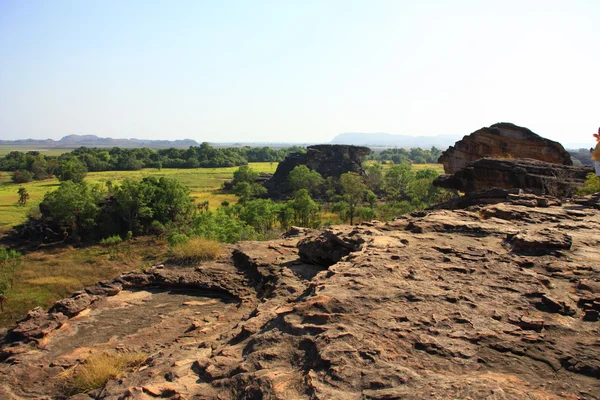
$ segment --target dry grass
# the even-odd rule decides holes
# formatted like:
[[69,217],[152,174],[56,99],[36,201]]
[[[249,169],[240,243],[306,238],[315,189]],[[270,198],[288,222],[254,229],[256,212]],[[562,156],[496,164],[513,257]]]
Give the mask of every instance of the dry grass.
[[195,264],[203,261],[214,260],[224,252],[223,246],[217,241],[200,238],[191,238],[188,242],[175,245],[171,250],[172,260],[180,264]]
[[166,242],[150,237],[140,237],[129,243],[128,252],[116,258],[111,256],[107,250],[98,245],[81,248],[73,248],[69,246],[57,246],[43,247],[35,251],[26,252],[23,256],[23,266],[16,271],[14,285],[9,291],[4,313],[0,313],[0,327],[10,327],[29,310],[38,306],[48,308],[59,299],[69,296],[73,292],[102,280],[111,279],[126,271],[139,270],[141,266],[162,261],[166,258],[168,248]]
[[87,358],[83,363],[72,368],[62,373],[58,378],[63,380],[65,390],[68,394],[85,393],[103,387],[111,379],[118,379],[131,369],[139,366],[148,358],[144,353],[136,352],[120,352],[118,353],[96,353]]

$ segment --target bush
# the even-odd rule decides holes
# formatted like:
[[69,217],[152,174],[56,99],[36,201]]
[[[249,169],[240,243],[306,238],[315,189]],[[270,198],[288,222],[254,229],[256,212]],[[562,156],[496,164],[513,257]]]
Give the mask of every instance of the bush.
[[12,179],[13,183],[24,183],[31,182],[33,179],[33,174],[30,172],[26,170],[18,170],[13,173]]
[[187,243],[190,239],[187,235],[179,233],[172,233],[167,239],[168,243],[171,247],[175,247],[175,246]]
[[134,353],[102,353],[94,354],[89,357],[81,364],[69,370],[62,374],[61,378],[65,379],[65,389],[68,394],[84,393],[101,388],[111,379],[117,379],[121,377],[130,369],[140,365],[147,359],[146,355],[142,353],[136,352]]
[[122,238],[118,235],[114,235],[107,238],[101,240],[100,243],[105,247],[113,247],[117,246],[122,242]]
[[591,173],[587,175],[586,180],[584,186],[578,189],[577,192],[578,195],[582,195],[591,194],[595,193],[600,192],[600,178],[595,175],[595,173]]
[[223,253],[224,249],[219,242],[198,237],[194,237],[185,243],[179,243],[172,247],[171,252],[173,261],[183,264],[195,264],[204,261],[213,260]]

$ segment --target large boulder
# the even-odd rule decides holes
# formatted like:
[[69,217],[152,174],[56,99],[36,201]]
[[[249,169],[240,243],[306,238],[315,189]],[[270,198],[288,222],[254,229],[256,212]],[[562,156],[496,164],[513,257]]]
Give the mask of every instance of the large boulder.
[[364,173],[363,169],[361,165],[364,157],[370,153],[370,149],[366,147],[347,145],[315,145],[313,146],[308,146],[306,154],[295,153],[290,155],[278,165],[277,169],[273,176],[265,184],[271,198],[277,198],[285,197],[290,191],[287,184],[287,178],[289,174],[296,166],[305,165],[312,170],[316,171],[324,178],[331,177],[338,178],[343,174],[349,172]]
[[577,167],[550,163],[532,159],[502,159],[482,158],[471,163],[452,174],[441,175],[433,182],[434,186],[457,190],[468,193],[495,188],[504,189],[523,189],[538,194],[545,194],[557,197],[570,197],[578,187],[583,186],[587,174],[593,171],[592,167],[586,166]]
[[546,139],[534,133],[529,129],[509,123],[498,123],[486,128],[482,128],[465,137],[446,150],[439,158],[437,162],[444,165],[445,173],[450,174],[456,172],[471,162],[485,157],[498,158],[529,158],[556,164],[573,165],[569,154],[560,143]]

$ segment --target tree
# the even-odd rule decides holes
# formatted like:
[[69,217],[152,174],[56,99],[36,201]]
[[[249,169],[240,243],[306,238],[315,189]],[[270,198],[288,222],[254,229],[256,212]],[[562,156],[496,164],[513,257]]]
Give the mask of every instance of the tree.
[[301,189],[305,189],[314,195],[319,192],[324,182],[324,180],[318,172],[310,169],[305,165],[298,165],[288,174],[287,180],[289,187],[295,192]]
[[295,194],[293,199],[289,202],[295,214],[294,220],[295,224],[305,227],[318,227],[320,219],[319,214],[319,205],[311,198],[307,189],[300,189]]
[[72,238],[78,242],[84,237],[90,235],[97,225],[97,221],[99,214],[99,203],[104,194],[98,185],[89,185],[85,182],[75,183],[69,180],[62,182],[58,189],[54,191],[46,193],[40,206],[45,222],[57,226],[65,231],[68,237]]
[[240,213],[240,219],[252,226],[260,233],[263,234],[272,229],[277,217],[275,205],[271,199],[256,199],[245,203]]
[[18,190],[19,199],[18,200],[18,204],[21,206],[25,206],[30,196],[26,188],[22,187],[21,186]]
[[266,189],[261,185],[255,182],[258,178],[259,174],[251,168],[245,165],[239,167],[237,171],[234,172],[232,181],[233,191],[240,198],[240,202],[243,203],[254,198],[261,197],[266,193]]
[[367,188],[360,175],[353,172],[348,172],[340,176],[340,183],[342,190],[342,198],[347,204],[348,209],[347,214],[351,224],[353,224],[357,209],[364,201],[365,196],[367,192]]
[[406,197],[406,193],[409,183],[413,178],[413,174],[411,170],[411,165],[407,163],[404,163],[392,166],[385,175],[384,180],[384,190],[389,200],[398,201],[402,200]]
[[69,180],[75,183],[79,183],[83,181],[87,174],[87,168],[85,164],[76,157],[71,157],[70,159],[64,160],[60,163],[56,174],[59,181],[63,182]]
[[383,166],[379,163],[375,163],[368,166],[365,170],[365,180],[368,187],[374,192],[380,194],[383,189],[384,177]]
[[31,182],[33,179],[33,174],[30,172],[26,170],[15,170],[13,174],[12,179],[13,183],[24,183]]

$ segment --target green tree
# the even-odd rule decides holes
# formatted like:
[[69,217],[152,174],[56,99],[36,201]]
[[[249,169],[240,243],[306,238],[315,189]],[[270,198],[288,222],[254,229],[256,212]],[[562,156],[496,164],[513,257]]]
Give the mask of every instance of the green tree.
[[310,169],[305,165],[298,165],[290,172],[287,178],[288,185],[289,185],[293,192],[295,192],[301,189],[307,189],[312,195],[318,194],[323,186],[324,180],[318,172]]
[[376,193],[382,193],[384,181],[384,174],[382,165],[379,163],[374,163],[374,164],[367,166],[365,170],[365,182],[372,191]]
[[266,190],[263,186],[256,182],[258,178],[259,174],[251,168],[246,165],[242,165],[234,172],[232,181],[233,191],[240,199],[241,204],[254,198],[260,197],[266,194]]
[[320,221],[319,210],[319,205],[311,198],[307,189],[300,189],[295,194],[293,199],[289,202],[295,214],[294,219],[295,224],[305,227],[317,227]]
[[411,170],[411,165],[407,163],[403,163],[401,164],[392,166],[386,173],[384,179],[384,190],[389,200],[398,201],[405,199],[407,190],[409,183],[415,178]]
[[13,172],[12,179],[13,183],[24,183],[31,182],[33,179],[33,174],[30,172],[26,170],[17,170]]
[[58,166],[56,175],[59,181],[63,182],[66,181],[71,181],[75,183],[79,183],[83,181],[87,174],[87,168],[85,164],[76,157],[71,157],[70,159],[62,161]]
[[368,190],[362,178],[358,173],[351,172],[340,175],[340,185],[342,189],[342,198],[347,204],[347,215],[351,225],[354,223],[354,219],[357,215],[357,208],[363,203]]
[[277,219],[277,215],[275,205],[271,199],[257,199],[244,203],[240,213],[240,219],[255,228],[257,232],[263,234],[272,229]]
[[30,196],[26,188],[22,187],[21,186],[18,190],[19,199],[18,200],[18,205],[21,206],[25,206]]
[[68,236],[73,238],[76,241],[80,241],[82,237],[89,235],[97,225],[97,220],[99,213],[99,203],[104,194],[98,185],[89,185],[85,182],[75,183],[69,180],[61,183],[58,189],[54,191],[46,193],[40,206],[45,222],[56,225],[64,229]]

